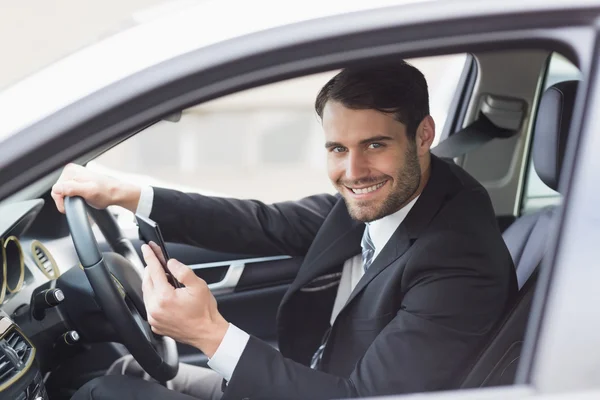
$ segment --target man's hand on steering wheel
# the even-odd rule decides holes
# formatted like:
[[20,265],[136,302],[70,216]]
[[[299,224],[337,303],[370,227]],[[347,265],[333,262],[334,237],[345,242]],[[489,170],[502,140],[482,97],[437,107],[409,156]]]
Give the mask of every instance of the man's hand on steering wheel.
[[142,286],[144,301],[148,317],[148,322],[155,333],[171,337],[177,341],[197,347],[210,358],[214,355],[222,340],[227,330],[229,325],[217,310],[217,303],[205,281],[200,278],[187,266],[174,259],[169,260],[168,267],[175,278],[186,287],[176,289],[169,283],[160,263],[155,254],[148,245],[142,245],[142,251],[146,265]]
[[[123,233],[114,217],[105,209],[111,205],[118,205],[136,212],[142,189],[134,185],[101,175],[77,165],[69,164],[63,171],[57,183],[53,186],[51,194],[59,211],[65,213],[74,246],[98,306],[110,322],[121,343],[124,344],[143,369],[159,382],[166,382],[172,379],[177,373],[179,365],[176,342],[168,336],[152,335],[150,324],[145,319],[146,313],[142,290],[143,262],[138,256],[131,242]],[[101,252],[92,229],[90,216],[94,218],[112,252]]]
[[68,164],[63,170],[58,180],[52,187],[51,195],[55,202],[58,210],[62,213],[65,213],[64,204],[64,196],[79,196],[86,200],[87,204],[97,209],[104,209],[111,205],[119,205],[135,213],[140,198],[141,188],[137,186],[100,174],[94,172],[82,166],[74,164]]

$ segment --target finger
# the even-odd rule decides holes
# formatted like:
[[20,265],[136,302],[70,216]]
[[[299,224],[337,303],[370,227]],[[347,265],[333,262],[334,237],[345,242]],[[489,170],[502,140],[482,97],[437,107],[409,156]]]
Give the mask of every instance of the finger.
[[148,244],[157,257],[161,263],[162,265],[166,265],[167,263],[164,255],[160,247],[155,242],[151,241]]
[[57,206],[58,211],[64,214],[64,197],[56,192],[54,190],[54,186],[51,193],[51,196],[55,202],[56,208]]
[[163,335],[164,336],[161,330],[160,329],[155,327],[151,325],[151,329],[153,332],[154,333],[159,335]]
[[149,270],[150,269],[146,268],[144,270],[142,282],[142,291],[144,295],[153,293],[154,287],[152,280],[150,276]]
[[72,163],[68,163],[63,169],[59,178],[56,183],[52,188],[51,195],[55,202],[59,212],[64,213],[64,183],[72,180],[77,175],[77,171],[84,168],[80,166]]
[[153,252],[148,245],[144,244],[141,249],[142,249],[143,256],[146,263],[148,272],[153,285],[157,292],[162,292],[168,291],[174,289],[168,282],[166,275],[156,256]]
[[144,305],[146,310],[146,316],[147,322],[151,325],[156,327],[161,326],[160,320],[162,322],[164,311],[161,307],[158,296],[160,296],[155,292],[143,292]]
[[168,262],[168,268],[172,275],[181,283],[187,287],[200,284],[200,283],[205,282],[197,276],[195,274],[191,268],[175,259],[170,259]]
[[154,313],[153,309],[147,307],[147,321],[150,325],[154,327],[158,327],[159,325],[159,323]]
[[82,167],[76,164],[72,163],[68,163],[63,169],[60,176],[58,181],[60,182],[61,181],[70,180],[76,175],[78,168],[82,168]]
[[95,182],[80,182],[73,180],[70,180],[55,184],[57,185],[55,190],[57,194],[64,196],[78,196],[82,197],[87,200],[91,198],[96,195],[97,190],[97,186]]

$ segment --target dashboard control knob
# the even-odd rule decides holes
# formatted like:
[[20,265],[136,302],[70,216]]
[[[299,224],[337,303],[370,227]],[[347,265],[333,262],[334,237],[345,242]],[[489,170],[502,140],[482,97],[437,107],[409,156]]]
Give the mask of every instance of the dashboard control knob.
[[54,288],[56,289],[51,289],[44,291],[44,299],[47,305],[51,306],[51,307],[55,306],[59,304],[63,301],[65,297],[64,294],[61,289],[60,289]]
[[80,336],[77,331],[73,330],[71,330],[62,335],[62,337],[65,343],[70,346],[73,345],[77,344],[80,340]]
[[59,352],[66,354],[69,352],[75,351],[80,347],[76,345],[80,343],[81,338],[78,332],[74,330],[70,330],[62,334],[58,337],[54,343],[54,349]]
[[65,298],[64,294],[61,289],[55,288],[51,289],[47,289],[35,294],[33,301],[33,315],[36,319],[40,320],[44,318],[46,309],[56,306],[62,302]]

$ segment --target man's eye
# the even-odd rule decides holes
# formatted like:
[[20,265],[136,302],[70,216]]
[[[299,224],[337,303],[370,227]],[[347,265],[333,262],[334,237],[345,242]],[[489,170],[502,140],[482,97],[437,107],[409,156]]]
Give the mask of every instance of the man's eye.
[[383,147],[384,146],[380,143],[371,143],[370,145],[369,143],[369,148],[370,148],[374,149]]
[[340,146],[336,146],[338,147],[333,147],[331,151],[335,153],[340,153],[345,151],[345,148]]

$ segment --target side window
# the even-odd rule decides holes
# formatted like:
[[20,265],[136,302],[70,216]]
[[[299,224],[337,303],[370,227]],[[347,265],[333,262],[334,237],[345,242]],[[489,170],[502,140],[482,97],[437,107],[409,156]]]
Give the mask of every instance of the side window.
[[[522,209],[522,214],[529,213],[550,205],[555,205],[559,203],[562,195],[545,185],[538,176],[535,170],[532,157],[530,157],[527,173]],[[575,65],[558,53],[553,53],[549,63],[543,88],[544,92],[549,87],[559,82],[571,80],[577,80],[581,79],[581,73]]]
[[[319,89],[339,71],[330,71],[249,90],[199,105],[185,110],[179,122],[161,121],[108,151],[88,164],[89,167],[112,176],[144,185],[158,186],[211,195],[256,199],[267,202],[291,200],[318,193],[335,191],[327,177],[323,132],[314,110],[314,101]],[[438,134],[442,130],[466,60],[466,54],[460,54],[407,60],[422,71],[428,81],[431,113],[436,123]],[[134,218],[123,210],[114,208],[122,224],[130,226]]]

